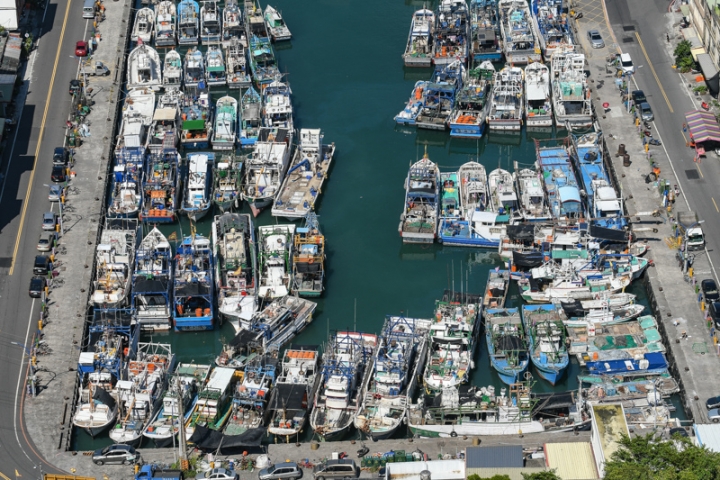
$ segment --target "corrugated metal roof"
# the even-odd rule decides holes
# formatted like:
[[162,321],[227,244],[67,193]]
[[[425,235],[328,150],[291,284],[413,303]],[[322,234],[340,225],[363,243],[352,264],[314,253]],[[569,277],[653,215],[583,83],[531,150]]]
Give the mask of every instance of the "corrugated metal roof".
[[694,424],[693,427],[697,441],[701,446],[705,446],[710,450],[716,452],[720,452],[720,424]]
[[14,85],[17,74],[0,74],[0,84],[6,85],[8,84],[12,84]]
[[431,480],[463,480],[466,478],[464,464],[462,460],[435,460],[437,461],[425,462],[387,463],[387,478],[394,480],[420,480],[420,472],[427,469],[431,475]]
[[523,459],[522,446],[518,445],[513,446],[471,447],[466,447],[466,468],[522,468],[524,465]]
[[592,405],[592,413],[597,427],[597,431],[603,451],[604,459],[610,459],[611,455],[618,449],[618,443],[623,435],[629,436],[629,431],[626,420],[623,407],[619,404],[605,404],[603,405]]
[[546,471],[546,468],[532,467],[526,468],[475,468],[466,470],[466,476],[476,474],[482,478],[489,478],[495,475],[507,475],[512,480],[524,480],[522,475],[525,474],[527,475]]
[[569,443],[548,443],[544,444],[546,464],[549,469],[555,469],[558,476],[564,480],[595,480],[599,478],[596,469],[594,457],[590,443],[586,442],[573,442]]

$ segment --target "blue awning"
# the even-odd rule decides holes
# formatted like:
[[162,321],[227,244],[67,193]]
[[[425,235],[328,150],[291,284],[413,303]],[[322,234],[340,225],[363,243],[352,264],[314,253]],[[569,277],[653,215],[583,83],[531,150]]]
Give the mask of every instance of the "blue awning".
[[570,202],[580,202],[580,195],[579,191],[577,187],[571,186],[563,186],[558,189],[559,197],[561,203]]

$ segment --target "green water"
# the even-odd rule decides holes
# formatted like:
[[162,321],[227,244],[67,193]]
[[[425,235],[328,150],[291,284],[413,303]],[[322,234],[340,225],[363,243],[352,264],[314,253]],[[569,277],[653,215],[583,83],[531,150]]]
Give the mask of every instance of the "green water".
[[[397,232],[404,201],[404,182],[409,165],[421,157],[426,147],[429,157],[444,170],[457,169],[461,164],[478,157],[489,171],[501,167],[513,172],[513,161],[530,166],[535,160],[534,139],[553,138],[553,133],[523,133],[485,136],[479,141],[450,139],[449,133],[398,129],[392,118],[402,109],[416,80],[429,78],[431,69],[404,69],[402,58],[412,13],[423,6],[423,2],[351,2],[343,0],[319,0],[312,3],[278,0],[273,5],[281,11],[293,33],[293,41],[275,47],[281,71],[286,73],[292,89],[296,128],[322,128],[325,143],[335,142],[337,150],[317,211],[327,241],[326,288],[314,316],[314,322],[293,342],[319,345],[327,339],[328,329],[354,328],[378,333],[388,313],[428,318],[433,314],[434,301],[448,288],[453,286],[481,295],[490,269],[503,264],[494,251],[438,246],[403,245]],[[155,334],[142,339],[170,343],[181,362],[211,363],[225,342],[235,334],[228,323],[212,332]],[[480,337],[471,382],[479,386],[504,386],[489,364],[484,337]],[[564,379],[554,388],[536,375],[535,392],[575,390],[580,368],[573,358]],[[93,442],[81,431],[75,437],[76,449],[87,449],[111,442],[106,436]],[[185,218],[180,224],[163,228],[164,233],[189,234],[189,224]],[[255,222],[259,225],[278,223],[267,208]],[[213,217],[210,213],[198,226],[198,233],[208,234]],[[629,290],[645,303],[645,293],[637,283]],[[509,306],[521,304],[514,284],[509,299]],[[224,88],[212,89],[214,98],[225,93]],[[245,204],[241,211],[250,213]]]

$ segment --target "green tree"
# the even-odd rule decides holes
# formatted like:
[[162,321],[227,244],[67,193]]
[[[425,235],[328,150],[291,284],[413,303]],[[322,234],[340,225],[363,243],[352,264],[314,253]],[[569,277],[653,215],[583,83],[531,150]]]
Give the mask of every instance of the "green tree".
[[691,50],[692,46],[691,42],[683,39],[676,47],[674,53],[676,66],[681,72],[685,73],[691,70],[695,63],[693,59]]
[[498,474],[491,477],[483,478],[476,474],[469,475],[467,480],[511,480],[509,476],[507,475],[500,475]]
[[529,474],[522,474],[524,480],[561,480],[561,478],[556,474],[554,470],[549,470],[551,471],[547,471]]
[[605,466],[605,480],[712,480],[720,478],[720,453],[712,452],[703,447],[696,446],[688,437],[675,436],[671,441],[658,441],[651,435],[630,438],[625,436],[621,441],[619,449],[615,452]]

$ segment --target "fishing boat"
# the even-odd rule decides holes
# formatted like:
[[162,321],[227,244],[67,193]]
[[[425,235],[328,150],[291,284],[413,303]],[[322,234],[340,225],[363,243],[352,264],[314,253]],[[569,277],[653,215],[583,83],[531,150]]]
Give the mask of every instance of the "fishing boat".
[[501,33],[506,61],[512,65],[521,65],[542,61],[541,51],[539,45],[529,6],[526,0],[499,0],[498,5]]
[[567,13],[563,13],[563,2],[556,0],[531,0],[531,7],[533,23],[538,34],[538,38],[542,52],[546,60],[551,59],[555,53],[562,51],[568,48],[572,48],[575,44]]
[[260,37],[253,35],[250,39],[249,50],[250,68],[255,84],[259,87],[273,82],[279,74],[276,58],[269,38],[265,37]]
[[169,383],[168,388],[163,397],[161,406],[153,418],[148,424],[143,432],[143,436],[152,440],[157,448],[167,448],[180,443],[176,438],[180,428],[193,412],[199,390],[204,387],[211,369],[210,365],[203,365],[183,363],[179,363]]
[[323,188],[324,183],[328,176],[335,150],[335,144],[323,144],[323,132],[319,129],[299,129],[299,142],[287,173],[272,207],[272,216],[286,218],[291,221],[302,218],[315,209]]
[[187,331],[212,330],[214,326],[214,284],[213,280],[214,258],[209,239],[201,235],[195,234],[183,238],[182,242],[177,249],[174,266],[174,288],[173,292],[175,307],[173,314],[173,322],[175,331]]
[[263,88],[263,126],[270,127],[284,128],[291,131],[294,130],[293,123],[293,112],[291,98],[291,90],[288,84],[281,81],[278,77]]
[[458,60],[462,64],[467,63],[468,55],[468,7],[465,0],[442,0],[438,6],[432,44],[433,61],[435,65],[446,65]]
[[251,215],[226,212],[221,215],[215,216],[212,231],[212,239],[215,252],[216,268],[215,276],[218,299],[218,310],[222,319],[230,322],[238,332],[243,322],[249,323],[257,309],[257,264],[255,234]]
[[586,365],[587,374],[595,376],[610,376],[630,374],[651,375],[657,375],[666,372],[669,366],[667,359],[664,353],[660,352],[648,352],[631,359],[625,359],[594,361],[587,362]]
[[172,283],[172,250],[167,238],[154,226],[151,231],[143,238],[135,255],[135,263],[132,280],[132,304],[136,321],[142,330],[165,330],[170,328],[170,319],[172,315],[172,304],[170,296],[170,287]]
[[113,424],[117,418],[117,401],[114,397],[117,378],[109,372],[103,371],[96,371],[84,375],[80,388],[77,405],[72,419],[74,427],[82,429],[93,438],[101,434]]
[[494,308],[504,308],[508,292],[510,280],[510,272],[507,270],[501,270],[498,266],[494,269],[489,270],[485,293],[483,300],[483,309]]
[[214,367],[206,383],[198,393],[194,408],[185,422],[185,438],[192,443],[192,437],[197,427],[203,427],[210,430],[221,432],[231,412],[231,408],[236,372],[235,368]]
[[319,352],[312,347],[292,346],[285,351],[281,364],[281,369],[271,394],[267,409],[269,418],[267,430],[269,435],[273,435],[288,442],[292,436],[297,437],[306,425],[310,408],[310,402],[315,395],[320,382],[319,367]]
[[416,389],[416,383],[425,360],[427,347],[426,338],[432,320],[388,316],[378,341],[378,347],[375,352],[374,370],[360,407],[354,421],[355,427],[365,436],[377,440],[390,438],[404,422],[408,404]]
[[182,181],[178,173],[179,155],[175,149],[158,153],[151,153],[148,158],[143,185],[143,204],[141,216],[144,223],[173,223],[176,219],[176,210],[182,188]]
[[305,328],[312,320],[312,315],[317,305],[316,303],[290,295],[286,295],[275,299],[253,315],[251,322],[241,322],[242,327],[258,334],[254,341],[258,344],[261,351],[275,355],[289,342]]
[[474,367],[474,356],[480,324],[478,320],[481,311],[480,296],[468,294],[458,292],[446,291],[442,300],[436,301],[435,308],[435,318],[430,328],[429,339],[429,353],[423,379],[426,392],[438,393],[448,388],[456,387],[469,381],[469,373]]
[[189,217],[191,221],[196,222],[205,216],[209,210],[212,204],[210,196],[211,192],[211,176],[210,169],[214,162],[215,157],[213,153],[201,152],[203,153],[192,153],[188,155],[188,176],[184,192],[184,197],[180,209],[181,212]]
[[526,124],[528,128],[537,127],[552,127],[553,123],[553,113],[551,99],[551,93],[550,72],[548,67],[544,64],[540,62],[532,62],[525,67],[525,101],[527,112]]
[[455,98],[458,92],[462,87],[465,69],[461,61],[456,61],[449,64],[437,67],[430,82],[424,87],[422,106],[416,120],[416,126],[420,128],[438,130],[445,130],[449,121],[455,105]]
[[585,69],[585,55],[571,51],[556,52],[552,57],[551,67],[552,71],[552,85],[555,120],[556,125],[561,128],[582,129],[591,127],[593,123],[593,111],[591,93]]
[[487,182],[487,176],[485,168],[482,164],[474,161],[470,161],[462,165],[458,171],[459,183],[460,203],[461,209],[467,212],[480,211],[486,211],[490,206],[490,200]]
[[163,87],[166,89],[179,89],[182,83],[183,77],[183,70],[182,59],[179,53],[176,50],[172,49],[165,54],[163,70]]
[[627,241],[627,218],[624,213],[623,199],[617,195],[603,161],[603,138],[601,132],[593,132],[581,136],[571,135],[572,145],[571,152],[579,174],[585,194],[585,204],[591,224],[591,234],[596,237],[614,241]]
[[95,278],[90,303],[97,308],[109,309],[124,307],[129,297],[131,282],[131,269],[134,265],[134,257],[137,245],[137,238],[138,224],[136,219],[108,219],[101,235],[100,240],[96,248],[96,263]]
[[292,266],[293,270],[291,292],[302,297],[317,297],[321,295],[324,289],[324,283],[325,271],[324,267],[325,255],[325,236],[320,232],[317,216],[311,210],[307,215],[304,227],[298,228],[294,237],[293,258]]
[[551,384],[556,385],[562,378],[569,363],[569,355],[565,343],[565,330],[563,322],[566,318],[564,312],[561,307],[550,304],[543,304],[539,305],[523,305],[522,310],[522,318],[531,361],[539,375]]
[[150,43],[153,37],[155,17],[155,12],[150,8],[142,8],[137,11],[131,35],[131,41],[134,42]]
[[533,222],[546,221],[551,218],[549,207],[544,192],[542,179],[537,171],[533,169],[520,169],[516,168],[513,174],[514,179],[519,198],[519,206],[522,217],[525,221]]
[[246,365],[240,374],[241,378],[234,387],[231,412],[222,430],[224,438],[230,438],[241,435],[249,430],[263,427],[267,402],[277,374],[277,358],[270,355],[259,355]]
[[250,87],[252,81],[247,64],[245,47],[234,37],[226,47],[225,55],[227,68],[226,69],[228,87],[232,89]]
[[182,146],[186,149],[203,149],[208,148],[212,130],[212,110],[208,91],[202,91],[195,97],[185,96],[181,107],[182,133],[180,138]]
[[525,382],[510,385],[509,396],[505,387],[500,389],[500,394],[496,395],[494,386],[478,388],[472,387],[449,388],[444,390],[436,401],[427,407],[421,402],[410,405],[408,415],[408,425],[413,435],[427,438],[468,436],[503,435],[517,435],[520,431],[523,435],[545,431],[544,424],[533,418],[533,411],[537,402],[533,400],[529,384]]
[[293,254],[293,237],[296,227],[292,224],[286,225],[270,225],[258,227],[258,261],[259,279],[258,296],[262,299],[283,297],[289,294],[291,286],[292,258]]
[[562,225],[573,225],[584,216],[584,209],[581,200],[579,185],[573,169],[570,157],[566,148],[561,146],[551,147],[542,147],[538,144],[536,148],[536,153],[540,172],[542,176],[551,213],[555,221]]
[[254,36],[261,38],[270,39],[270,35],[266,26],[262,8],[260,6],[258,0],[244,0],[244,6],[243,8],[246,32],[248,38],[252,38]]
[[237,125],[238,101],[234,97],[228,96],[223,96],[217,100],[216,104],[215,119],[215,125],[212,134],[212,146],[214,150],[234,150],[237,137]]
[[142,172],[142,165],[130,164],[125,164],[121,165],[116,165],[113,170],[112,191],[108,207],[107,214],[109,218],[136,218],[140,212],[143,197],[141,192]]
[[168,383],[168,377],[175,368],[175,357],[169,344],[149,343],[140,343],[135,359],[128,362],[128,374],[127,379],[118,381],[117,385],[118,407],[118,423],[110,430],[109,437],[116,444],[126,444],[137,447],[141,441],[143,432],[160,407],[161,402]]
[[409,125],[413,126],[416,125],[417,118],[423,107],[423,93],[430,82],[422,80],[418,80],[415,84],[409,99],[404,109],[395,116],[394,119],[397,124],[404,125]]
[[252,147],[257,141],[262,123],[262,97],[252,86],[246,90],[241,99],[241,108],[240,143],[242,147]]
[[521,380],[529,365],[528,347],[525,341],[525,336],[520,315],[518,308],[485,308],[484,315],[486,343],[491,365],[503,382],[508,385],[512,385]]
[[217,43],[221,41],[222,25],[221,26],[222,16],[216,0],[207,0],[202,2],[202,6],[200,9],[200,39],[203,44]]
[[118,130],[117,139],[115,149],[116,157],[122,150],[133,149],[137,149],[146,145],[148,135],[148,131],[152,123],[156,96],[153,90],[149,88],[136,88],[128,91],[123,104],[120,126]]
[[520,130],[522,125],[525,111],[524,98],[524,87],[523,85],[524,73],[520,67],[506,66],[501,71],[496,73],[495,76],[490,111],[487,118],[490,130]]
[[406,182],[406,192],[403,212],[400,217],[399,233],[404,243],[433,243],[437,235],[440,193],[439,188],[439,171],[436,164],[430,160],[426,151],[424,157],[419,161],[411,165]]
[[226,85],[227,77],[225,63],[222,51],[220,47],[216,45],[209,45],[206,53],[205,64],[206,65],[205,72],[207,85],[212,86]]
[[157,51],[149,45],[143,43],[139,45],[128,54],[127,69],[128,74],[126,86],[128,90],[143,88],[147,88],[155,90],[160,89],[162,85],[161,66],[160,58]]
[[489,98],[492,92],[495,70],[491,61],[483,61],[479,66],[468,71],[462,87],[459,91],[455,100],[455,104],[448,123],[450,128],[450,136],[464,138],[481,138],[484,131],[490,104]]
[[233,208],[238,208],[240,204],[240,198],[239,193],[242,177],[243,157],[238,157],[232,152],[221,153],[218,161],[214,163],[212,172],[213,184],[212,200],[215,205],[222,212],[228,211]]
[[440,181],[442,188],[440,198],[440,221],[441,229],[443,224],[446,220],[453,219],[457,219],[461,218],[462,212],[460,206],[458,172],[440,172]]
[[321,373],[322,385],[317,391],[313,403],[313,409],[310,419],[311,429],[325,441],[333,441],[342,439],[351,427],[373,372],[373,358],[378,342],[377,335],[355,332],[338,332],[330,337],[328,345],[324,350]]
[[245,27],[242,13],[238,4],[237,0],[228,0],[223,10],[222,33],[222,43],[225,48],[237,42],[245,48],[247,45],[247,39],[245,31]]
[[[176,26],[177,22],[176,11],[176,4],[171,0],[161,0],[155,7],[156,22],[155,29],[155,45],[159,47],[176,46]],[[166,70],[163,75],[167,75]]]
[[194,0],[181,0],[178,6],[178,25],[177,29],[178,33],[178,43],[182,45],[197,45],[199,37],[199,4]]
[[191,47],[187,52],[185,56],[183,82],[186,87],[197,87],[205,78],[205,65],[202,52],[196,47]]
[[490,195],[491,209],[501,215],[510,215],[514,220],[520,216],[518,200],[515,192],[513,176],[506,170],[499,168],[492,171],[488,174],[488,190]]
[[499,28],[498,21],[497,0],[470,0],[470,55],[471,63],[477,63],[485,61],[499,61],[503,59],[502,39],[498,38]]
[[273,41],[289,41],[292,37],[291,33],[284,20],[280,12],[272,6],[267,5],[264,11],[264,19],[267,30]]
[[177,147],[180,134],[180,107],[184,98],[184,94],[178,89],[169,89],[161,95],[150,126],[146,144],[147,150],[151,153],[160,153],[164,150],[171,150]]
[[404,65],[408,67],[431,67],[433,58],[432,45],[433,35],[435,24],[435,16],[432,10],[424,8],[414,12],[411,22],[410,30],[405,51],[403,55]]
[[265,208],[272,204],[283,182],[289,163],[293,131],[282,128],[271,128],[261,127],[255,144],[252,151],[247,158],[242,191],[243,197],[248,203],[255,217]]

